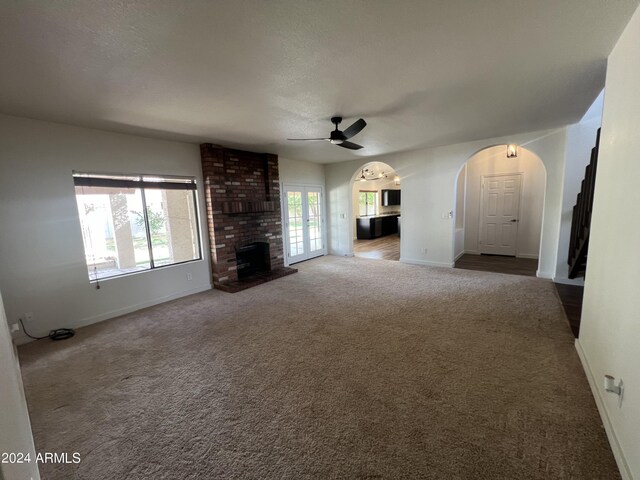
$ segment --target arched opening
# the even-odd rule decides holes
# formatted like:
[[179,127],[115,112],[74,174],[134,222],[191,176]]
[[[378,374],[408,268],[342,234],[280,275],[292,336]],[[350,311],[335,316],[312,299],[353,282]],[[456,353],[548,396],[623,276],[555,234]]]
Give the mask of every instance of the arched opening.
[[516,156],[508,155],[508,145],[498,145],[485,148],[472,155],[461,168],[456,179],[454,203],[453,241],[454,263],[457,268],[499,272],[535,276],[538,269],[538,261],[540,254],[546,184],[546,170],[542,161],[536,154],[525,148],[518,146]]
[[381,162],[370,162],[365,164],[354,173],[351,180],[351,202],[349,226],[352,237],[353,252],[355,256],[367,258],[391,260],[399,261],[400,257],[401,201],[401,182],[395,170],[388,164]]

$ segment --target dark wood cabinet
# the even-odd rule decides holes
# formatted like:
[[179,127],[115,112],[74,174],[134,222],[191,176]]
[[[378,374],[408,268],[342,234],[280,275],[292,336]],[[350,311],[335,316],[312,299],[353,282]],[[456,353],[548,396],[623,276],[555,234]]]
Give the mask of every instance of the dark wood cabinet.
[[384,189],[381,191],[382,195],[382,201],[381,199],[382,206],[397,206],[401,204],[401,190],[397,189],[397,190]]
[[371,239],[387,235],[398,233],[398,219],[399,215],[386,215],[374,217],[361,217],[357,218],[357,239]]
[[360,217],[356,219],[357,235],[357,239],[361,240],[364,239],[370,239],[375,238],[375,218],[371,217]]
[[374,218],[372,222],[373,224],[373,229],[374,237],[377,237],[382,236],[382,227],[383,221],[382,223],[383,218]]

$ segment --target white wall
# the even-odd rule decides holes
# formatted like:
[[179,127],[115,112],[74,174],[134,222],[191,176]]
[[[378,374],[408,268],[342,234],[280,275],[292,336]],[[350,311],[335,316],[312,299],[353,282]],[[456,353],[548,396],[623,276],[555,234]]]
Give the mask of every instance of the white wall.
[[465,231],[464,249],[465,253],[480,254],[479,237],[481,218],[481,212],[482,192],[481,187],[482,177],[486,175],[520,173],[522,177],[519,221],[518,226],[516,248],[516,256],[527,258],[538,258],[539,253],[546,177],[544,166],[538,157],[525,148],[519,148],[518,157],[514,158],[506,158],[506,145],[500,145],[480,151],[467,161],[465,214],[464,233]]
[[370,161],[381,161],[390,165],[401,178],[402,196],[402,214],[401,261],[411,263],[452,266],[454,254],[454,231],[453,218],[441,218],[454,209],[456,180],[461,166],[475,153],[489,146],[508,143],[523,145],[541,158],[547,170],[547,181],[539,269],[539,275],[549,278],[554,277],[557,255],[558,228],[559,230],[566,128],[556,130],[529,133],[382,156],[362,158],[346,162],[330,164],[325,166],[329,216],[329,241],[330,253],[341,255],[352,254],[351,195],[351,179],[355,171]]
[[563,179],[563,194],[558,256],[558,260],[554,282],[583,285],[584,281],[582,277],[573,280],[568,279],[568,250],[571,228],[573,208],[577,200],[577,196],[580,191],[581,183],[585,176],[585,169],[590,161],[591,149],[595,146],[597,130],[601,125],[602,117],[602,110],[604,95],[604,90],[599,95],[585,114],[579,123],[569,126],[567,130],[567,139],[565,161],[565,167]]
[[[576,344],[592,387],[620,467],[625,478],[640,478],[640,249],[640,217],[638,210],[640,203],[640,91],[637,86],[640,75],[640,10],[638,8],[608,59],[599,159],[593,210],[580,337]],[[625,389],[622,406],[618,406],[618,396],[603,391],[602,383],[605,373],[624,379]]]
[[[210,274],[199,148],[193,144],[170,142],[0,115],[0,258],[0,288],[3,292],[8,320],[13,323],[26,312],[34,312],[34,321],[27,325],[32,334],[45,335],[51,328],[74,327],[91,323],[180,296],[210,288]],[[73,169],[87,172],[151,173],[195,176],[199,183],[201,234],[204,260],[102,281],[99,291],[89,284],[72,177]],[[192,274],[193,281],[186,280],[187,272]]]
[[[9,332],[1,294],[0,296],[0,453],[21,452],[30,454],[31,458],[35,459],[35,450],[17,355]],[[37,466],[34,461],[30,463],[16,464],[6,463],[0,464],[0,477],[7,480],[30,479],[36,480],[40,478]]]
[[296,160],[290,160],[279,156],[279,175],[281,184],[291,184],[306,185],[325,186],[325,177],[324,166],[321,164]]

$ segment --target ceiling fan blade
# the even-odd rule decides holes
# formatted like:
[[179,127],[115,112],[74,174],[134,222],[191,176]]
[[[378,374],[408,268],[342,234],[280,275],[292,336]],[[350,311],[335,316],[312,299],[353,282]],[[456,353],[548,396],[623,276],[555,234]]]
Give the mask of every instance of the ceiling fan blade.
[[338,146],[349,149],[354,150],[358,150],[363,148],[363,146],[347,141],[345,141],[336,145],[339,145]]
[[286,140],[293,141],[314,141],[325,140],[329,140],[329,138],[289,138]]
[[349,127],[345,130],[343,132],[344,138],[348,139],[356,135],[357,134],[367,125],[364,119],[361,118],[355,122]]

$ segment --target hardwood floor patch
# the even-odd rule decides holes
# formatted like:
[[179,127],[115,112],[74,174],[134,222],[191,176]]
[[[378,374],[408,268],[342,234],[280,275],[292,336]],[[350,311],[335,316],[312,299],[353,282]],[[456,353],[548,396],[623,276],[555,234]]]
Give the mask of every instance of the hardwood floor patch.
[[538,265],[538,260],[521,258],[492,255],[477,255],[465,254],[455,262],[455,268],[480,271],[528,276],[535,277]]
[[400,258],[400,238],[398,234],[394,234],[370,240],[356,240],[354,243],[354,254],[356,257],[391,260],[398,261]]

